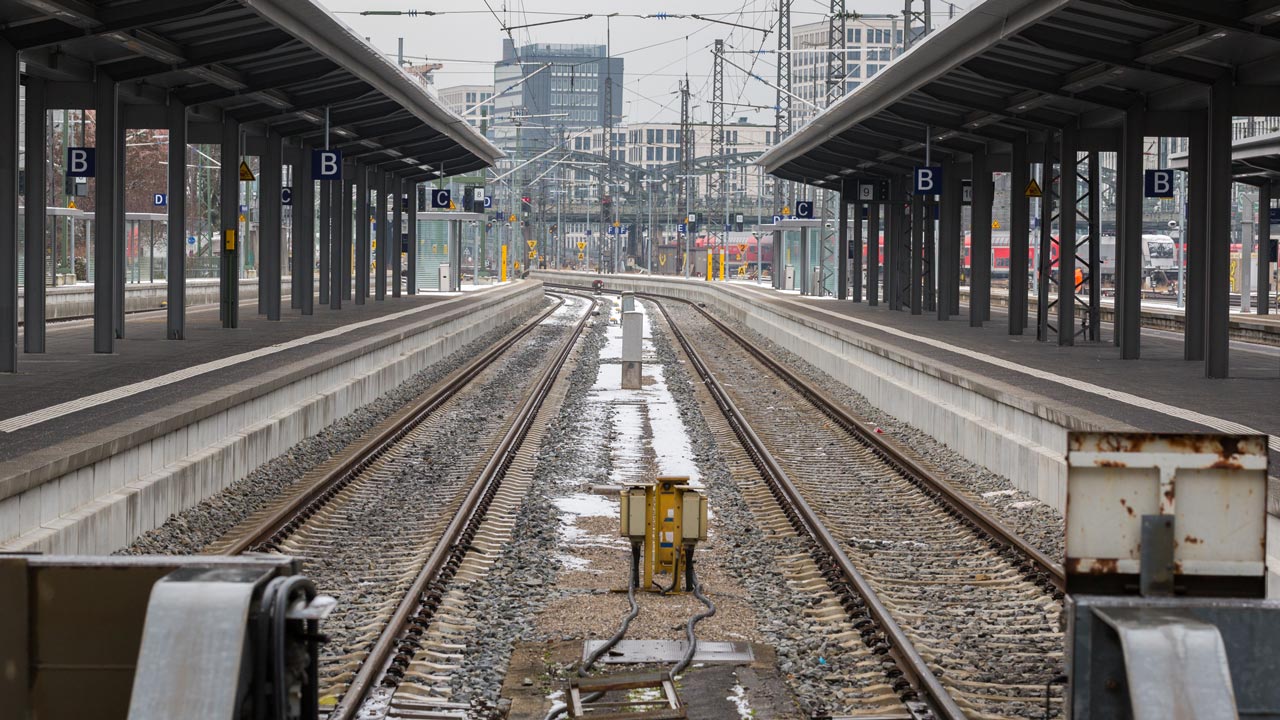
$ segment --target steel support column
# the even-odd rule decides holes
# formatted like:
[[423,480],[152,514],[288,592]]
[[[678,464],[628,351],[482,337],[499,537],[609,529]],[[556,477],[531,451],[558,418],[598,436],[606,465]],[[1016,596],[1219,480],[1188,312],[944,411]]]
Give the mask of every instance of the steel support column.
[[331,259],[332,255],[331,242],[333,227],[333,181],[318,181],[319,207],[318,213],[319,293],[318,302],[322,306],[330,303],[331,269]]
[[853,265],[851,281],[853,302],[859,303],[863,301],[863,280],[865,247],[864,242],[864,212],[867,206],[859,201],[853,204],[854,231],[852,253],[852,259]]
[[331,197],[330,203],[332,216],[330,224],[330,285],[329,306],[331,310],[340,310],[346,297],[345,261],[350,225],[350,215],[349,184],[346,173],[348,166],[344,165],[338,178],[326,183],[327,190]]
[[1010,207],[1010,252],[1008,318],[1008,331],[1010,335],[1022,335],[1027,323],[1030,222],[1029,201],[1024,192],[1030,181],[1030,169],[1027,144],[1024,139],[1013,142],[1011,150]]
[[848,227],[848,200],[843,185],[836,193],[838,205],[836,221],[837,221],[836,276],[837,291],[836,296],[840,301],[848,299],[849,238]]
[[1037,271],[1037,341],[1047,341],[1050,329],[1049,314],[1049,291],[1052,280],[1053,244],[1052,230],[1053,204],[1053,166],[1054,162],[1052,132],[1045,132],[1043,142],[1043,152],[1040,164],[1040,218],[1038,250],[1036,254]]
[[969,319],[971,327],[981,327],[984,321],[988,319],[990,311],[991,273],[991,255],[993,188],[985,150],[971,154],[972,195],[971,222],[970,287]]
[[[392,200],[393,210],[393,215],[391,231],[392,237],[392,242],[388,250],[391,254],[392,297],[399,298],[402,294],[401,282],[402,266],[403,222],[403,211],[405,192],[405,183],[403,179],[398,177],[392,177],[392,187],[394,191]],[[478,268],[477,259],[473,257],[473,267]],[[474,281],[478,284],[478,278]]]
[[1232,80],[1224,76],[1211,86],[1209,96],[1208,137],[1208,201],[1207,264],[1205,348],[1205,375],[1210,378],[1225,378],[1229,377],[1230,267],[1232,193]]
[[1270,210],[1272,190],[1269,180],[1264,179],[1263,183],[1259,185],[1257,239],[1258,250],[1256,267],[1257,305],[1257,315],[1268,315],[1270,310],[1271,274],[1271,255]]
[[[784,282],[785,262],[783,256],[783,234],[781,230],[774,230],[772,233],[772,241],[773,255],[771,271],[771,283],[774,289],[782,289]],[[688,262],[686,258],[685,267],[688,273]]]
[[937,318],[941,320],[949,320],[954,313],[952,298],[958,287],[959,254],[962,211],[963,183],[959,167],[951,160],[943,160],[943,186],[939,222],[937,285],[938,289]]
[[417,183],[409,183],[406,192],[408,199],[408,220],[409,230],[408,234],[407,273],[407,295],[417,295],[417,280],[416,275],[418,242],[417,203]]
[[867,248],[867,303],[873,307],[879,305],[880,289],[880,240],[881,234],[880,219],[881,203],[877,201],[869,203],[866,244]]
[[1089,275],[1088,340],[1095,342],[1100,341],[1101,314],[1101,260],[1100,256],[1101,210],[1101,171],[1099,153],[1091,150],[1088,154],[1088,182],[1089,186],[1088,205],[1088,271]]
[[167,338],[173,340],[183,339],[185,334],[186,181],[187,160],[187,109],[185,105],[171,97],[166,112],[169,137],[168,141],[167,254]]
[[355,262],[355,250],[357,232],[355,223],[358,205],[356,194],[359,188],[357,176],[361,169],[358,165],[352,164],[344,168],[344,179],[339,190],[341,198],[342,214],[339,220],[341,227],[340,266],[342,298],[346,300],[354,300],[354,287],[353,266]]
[[[1143,263],[1142,250],[1143,210],[1143,165],[1145,110],[1138,104],[1127,110],[1124,120],[1120,159],[1117,164],[1117,173],[1120,179],[1120,202],[1122,214],[1117,241],[1117,258],[1123,256],[1123,265],[1118,268],[1120,285],[1117,289],[1117,297],[1120,301],[1116,309],[1122,359],[1138,359],[1140,355],[1141,323],[1141,287]],[[1230,183],[1230,161],[1228,158],[1227,177],[1228,191]],[[1223,277],[1223,297],[1229,290]],[[1230,119],[1228,115],[1227,137],[1230,142]],[[1230,249],[1225,245],[1224,254]]]
[[371,234],[370,219],[371,209],[369,199],[371,190],[369,181],[371,169],[362,165],[358,165],[356,175],[356,191],[355,210],[356,232],[355,275],[355,304],[363,305],[369,295],[369,288],[371,253]]
[[936,309],[937,299],[935,288],[935,283],[937,275],[936,230],[936,224],[937,214],[940,210],[937,196],[925,196],[923,220],[923,261],[924,266],[922,276],[923,310],[931,312]]
[[926,204],[926,196],[914,193],[911,200],[910,245],[911,253],[909,267],[910,271],[909,294],[910,314],[915,315],[922,315],[923,291],[923,254],[924,237],[923,229]]
[[237,328],[238,322],[239,256],[243,238],[239,237],[239,217],[240,183],[238,175],[238,167],[240,160],[240,124],[229,116],[224,116],[222,126],[219,179],[220,191],[220,222],[221,232],[219,274],[219,290],[220,320],[222,328]]
[[[115,152],[114,216],[114,264],[115,280],[112,287],[112,319],[113,331],[116,339],[123,339],[125,335],[125,299],[127,262],[126,257],[126,213],[125,192],[127,169],[127,155],[126,130],[121,103],[117,99],[117,120],[114,125]],[[100,180],[102,174],[102,166],[97,167],[97,176]]]
[[119,111],[118,90],[116,82],[104,73],[98,73],[95,91],[95,141],[96,151],[94,267],[94,352],[99,353],[113,353],[116,335],[115,316],[115,286],[118,281],[117,262],[117,247],[122,245],[118,219],[122,212],[118,200],[117,185],[122,184],[120,155],[123,149],[119,144]]
[[1078,160],[1075,128],[1068,126],[1060,130],[1059,242],[1058,346],[1073,346],[1075,334],[1076,289],[1075,280],[1077,233],[1077,182]]
[[[28,74],[26,83],[25,112],[25,159],[26,183],[24,237],[25,274],[24,281],[24,352],[29,353],[45,353],[46,323],[46,292],[44,272],[47,240],[46,208],[48,204],[46,169],[48,158],[46,91],[45,80]],[[3,232],[7,232],[9,226],[5,224]]]
[[282,258],[282,210],[281,197],[282,175],[282,138],[274,132],[268,132],[265,141],[265,149],[261,157],[259,180],[261,184],[259,199],[260,235],[259,270],[263,277],[264,309],[268,321],[279,321],[281,316]]
[[311,149],[304,145],[300,149],[298,162],[294,165],[293,184],[294,191],[293,230],[293,248],[297,270],[294,281],[298,288],[298,297],[302,316],[314,314],[315,242],[315,219],[316,215],[315,192],[315,182],[312,178]]
[[[18,223],[17,200],[18,196],[19,116],[20,80],[18,50],[0,38],[0,98],[10,98],[0,105],[4,109],[0,114],[0,372],[17,372],[18,298],[17,266],[18,254]],[[44,268],[43,249],[39,256],[39,267]],[[29,254],[25,260],[29,269],[31,258]],[[39,279],[43,285],[43,271]]]
[[[798,251],[799,259],[799,288],[801,296],[806,296],[810,294],[811,290],[810,283],[811,281],[809,269],[809,228],[803,226],[799,231],[799,247]],[[710,246],[708,246],[708,252],[709,256],[712,251]]]
[[374,220],[378,236],[376,240],[375,257],[376,261],[375,298],[379,302],[384,301],[387,295],[387,285],[388,249],[390,241],[387,200],[390,193],[391,178],[389,173],[382,172],[375,174],[375,182],[377,186],[377,198],[374,207]]

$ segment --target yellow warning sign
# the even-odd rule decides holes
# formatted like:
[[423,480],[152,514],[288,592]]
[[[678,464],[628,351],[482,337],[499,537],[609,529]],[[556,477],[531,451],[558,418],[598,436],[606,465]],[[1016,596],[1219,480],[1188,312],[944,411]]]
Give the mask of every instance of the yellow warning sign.
[[517,221],[517,217],[514,213],[509,216],[509,222],[515,222]]
[[225,251],[234,251],[236,247],[236,231],[233,229],[227,229],[224,233],[224,247]]
[[661,266],[665,266],[666,256],[664,253],[660,253],[659,258],[660,267]]
[[1043,196],[1043,192],[1041,188],[1038,184],[1035,179],[1031,179],[1026,187],[1024,194],[1029,198],[1038,198]]
[[76,209],[76,205],[74,199],[70,199],[68,202],[68,208],[71,209]]
[[618,221],[614,221],[613,223],[613,227],[620,227],[620,222]]
[[246,217],[243,213],[239,215],[239,222],[242,223],[246,221]]
[[448,208],[448,210],[455,210],[457,209],[456,205],[454,201],[450,200]]
[[584,258],[584,253],[580,253],[582,252],[578,253],[578,258],[579,260],[583,260]]
[[254,181],[256,178],[246,161],[242,160],[239,166],[239,181]]
[[748,249],[748,245],[746,244],[739,244],[738,246],[740,254],[741,253],[745,253]]
[[580,251],[584,250],[587,244],[585,241],[578,241],[577,246]]
[[782,216],[787,216],[791,215],[791,210],[788,206],[784,206],[784,207],[781,212]]
[[528,256],[530,260],[536,259],[537,254],[536,251],[529,251]]
[[527,244],[530,249],[535,248],[537,244],[537,240],[529,240],[528,239]]
[[998,220],[993,220],[992,225],[992,229],[995,230],[999,230],[1001,226]]
[[372,240],[371,241],[371,249],[376,250],[377,248],[377,243],[376,239]]

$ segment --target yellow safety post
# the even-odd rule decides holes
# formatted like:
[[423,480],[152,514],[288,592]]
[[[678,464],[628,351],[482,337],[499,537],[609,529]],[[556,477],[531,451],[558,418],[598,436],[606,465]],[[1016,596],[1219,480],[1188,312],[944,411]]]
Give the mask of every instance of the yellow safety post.
[[725,279],[725,271],[726,253],[724,249],[721,249],[719,253],[719,280],[724,281]]
[[505,244],[501,246],[501,259],[500,278],[500,282],[507,282],[507,272],[508,250],[507,246]]
[[707,255],[706,280],[710,282],[713,278],[713,257],[711,249],[707,248]]

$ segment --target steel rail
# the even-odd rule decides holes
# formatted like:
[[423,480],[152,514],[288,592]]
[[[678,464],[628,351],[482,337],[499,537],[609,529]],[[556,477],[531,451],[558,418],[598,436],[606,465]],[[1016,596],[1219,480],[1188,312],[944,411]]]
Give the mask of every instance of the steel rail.
[[926,700],[933,711],[945,720],[965,720],[966,715],[933,673],[923,658],[880,600],[873,587],[852,563],[838,541],[825,526],[729,395],[672,319],[661,300],[646,296],[655,302],[672,332],[741,443],[784,507],[797,530],[813,539],[837,566],[845,581],[862,600],[866,609],[878,625],[888,642],[888,652],[915,692]]
[[902,449],[841,407],[826,398],[824,393],[777,361],[768,353],[698,305],[682,299],[637,292],[638,296],[668,299],[688,304],[789,385],[835,423],[865,444],[906,478],[930,495],[940,498],[961,519],[977,531],[982,539],[995,543],[1026,558],[1031,565],[1022,569],[1053,589],[1055,596],[1060,597],[1065,590],[1065,576],[1061,566],[960,492],[949,482],[905,453]]
[[532,426],[541,407],[567,362],[598,302],[594,299],[521,406],[511,425],[436,544],[430,556],[407,591],[344,694],[328,716],[328,720],[352,720],[373,688],[388,672],[395,651],[402,646],[402,638],[428,598],[424,597],[429,587],[447,573],[451,577],[504,477],[520,446]]
[[511,333],[467,365],[457,370],[442,381],[427,395],[416,400],[412,406],[398,412],[399,418],[389,422],[373,437],[355,447],[342,451],[339,462],[311,482],[311,486],[248,529],[234,528],[206,549],[205,554],[236,555],[246,552],[274,549],[342,489],[402,438],[454,396],[516,343],[563,306],[565,300],[561,299],[558,303]]

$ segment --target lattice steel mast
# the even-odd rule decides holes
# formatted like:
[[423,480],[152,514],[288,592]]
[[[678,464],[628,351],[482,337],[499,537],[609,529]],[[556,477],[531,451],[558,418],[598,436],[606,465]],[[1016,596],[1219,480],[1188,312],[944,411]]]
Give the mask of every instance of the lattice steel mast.
[[[679,180],[679,199],[682,222],[687,222],[691,209],[690,194],[694,147],[694,140],[691,126],[690,109],[690,86],[687,74],[680,88],[681,94]],[[690,273],[690,264],[688,258],[691,233],[691,229],[686,225],[684,274],[687,278]]]
[[[720,38],[714,41],[711,110],[711,128],[710,155],[713,163],[718,159],[724,162],[723,172],[717,172],[715,167],[710,168],[709,207],[708,215],[723,207],[723,222],[717,223],[722,228],[728,224],[728,203],[726,147],[724,105],[724,42]],[[727,233],[721,232],[721,253],[725,252],[727,241]],[[708,238],[712,227],[712,218],[708,216]]]
[[845,0],[831,0],[828,45],[829,51],[828,56],[826,86],[826,105],[830,106],[843,95],[845,89],[846,65],[846,56],[843,51],[846,44],[847,16],[845,9]]
[[[792,133],[791,88],[791,57],[790,53],[791,37],[791,8],[792,0],[779,0],[778,39],[775,118],[774,145]],[[774,211],[781,209],[783,196],[781,180],[774,180]]]

